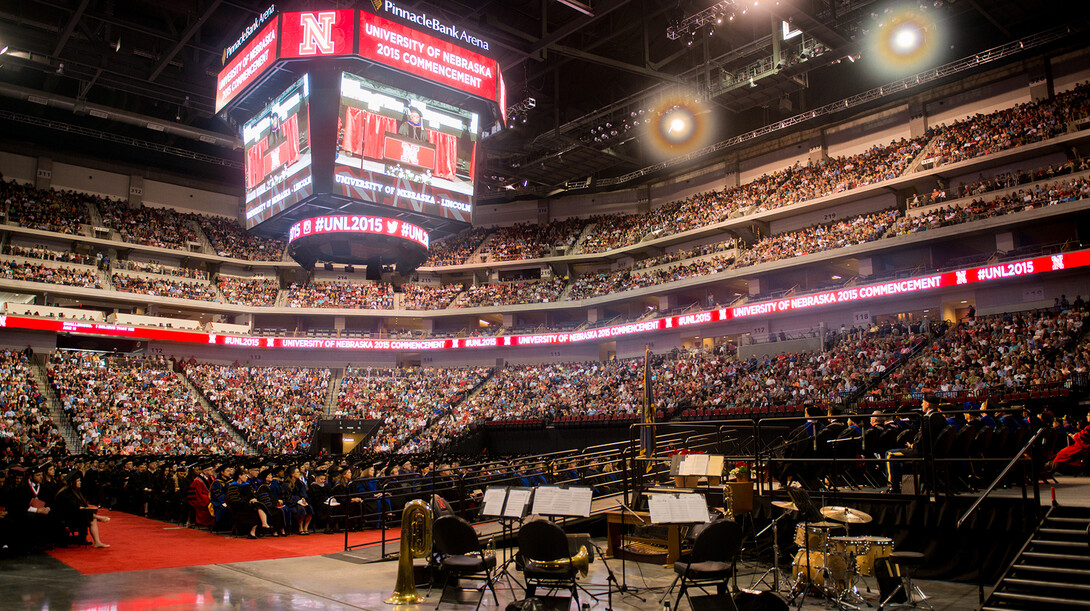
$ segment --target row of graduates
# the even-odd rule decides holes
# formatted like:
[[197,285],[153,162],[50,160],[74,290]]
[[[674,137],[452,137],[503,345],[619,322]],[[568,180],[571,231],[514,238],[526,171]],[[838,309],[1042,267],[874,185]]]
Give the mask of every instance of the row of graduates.
[[108,516],[99,512],[99,507],[88,501],[83,492],[82,484],[83,474],[80,470],[66,470],[63,477],[58,476],[58,468],[50,461],[26,467],[20,466],[0,470],[0,546],[19,552],[50,548],[57,545],[80,544],[91,544],[96,548],[110,547],[101,540],[99,524],[111,521]]

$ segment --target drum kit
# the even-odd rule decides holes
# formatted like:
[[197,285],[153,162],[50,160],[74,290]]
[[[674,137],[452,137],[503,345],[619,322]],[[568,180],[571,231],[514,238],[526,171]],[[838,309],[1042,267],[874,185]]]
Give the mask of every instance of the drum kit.
[[[793,584],[791,588],[792,598],[807,591],[824,596],[835,603],[838,608],[858,609],[865,601],[858,593],[857,583],[867,577],[875,577],[875,564],[879,559],[890,556],[893,550],[893,540],[885,537],[851,535],[851,526],[870,523],[873,518],[865,512],[842,506],[826,506],[819,509],[823,522],[800,522],[796,528],[794,542],[800,547],[792,562]],[[774,501],[773,505],[789,512],[795,512],[799,509],[794,502]]]

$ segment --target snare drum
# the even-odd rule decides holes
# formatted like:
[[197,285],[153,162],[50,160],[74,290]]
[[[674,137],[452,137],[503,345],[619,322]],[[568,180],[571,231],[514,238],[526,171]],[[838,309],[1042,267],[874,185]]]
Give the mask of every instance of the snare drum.
[[893,550],[893,540],[889,538],[873,536],[865,536],[856,538],[865,541],[867,545],[865,553],[856,556],[856,566],[859,574],[866,576],[875,576],[875,565],[878,559],[889,557]]
[[846,556],[851,555],[860,556],[868,553],[870,542],[867,537],[844,536],[830,537],[830,544],[835,552],[842,554]]
[[[827,533],[832,529],[825,527],[819,527],[809,526],[810,536],[809,549],[812,551],[824,551],[826,543]],[[796,527],[795,537],[794,542],[801,548],[806,548],[806,536],[805,531],[806,525],[800,522]],[[844,527],[842,526],[835,526],[836,531]]]

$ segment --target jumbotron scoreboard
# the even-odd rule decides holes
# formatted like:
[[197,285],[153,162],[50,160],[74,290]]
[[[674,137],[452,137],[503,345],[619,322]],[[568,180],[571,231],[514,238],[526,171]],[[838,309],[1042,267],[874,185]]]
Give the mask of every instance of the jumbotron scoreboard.
[[280,12],[271,5],[223,53],[223,68],[217,77],[216,112],[240,124],[244,150],[244,200],[239,220],[248,231],[289,240],[289,253],[308,269],[318,261],[352,264],[394,265],[404,276],[426,259],[432,234],[449,234],[472,223],[477,149],[481,134],[505,124],[506,91],[498,62],[488,55],[489,43],[459,26],[389,1],[375,3],[376,11],[345,9],[304,12]]

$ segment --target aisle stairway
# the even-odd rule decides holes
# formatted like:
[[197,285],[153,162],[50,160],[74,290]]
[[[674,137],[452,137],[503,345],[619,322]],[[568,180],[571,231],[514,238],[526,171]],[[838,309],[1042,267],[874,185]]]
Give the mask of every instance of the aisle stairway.
[[186,374],[183,368],[175,365],[174,372],[182,382],[195,396],[203,408],[217,424],[222,425],[230,437],[242,447],[245,454],[258,454],[245,438],[223,413],[207,399],[198,387]]
[[50,382],[46,371],[48,355],[44,353],[36,353],[32,355],[30,371],[34,376],[40,392],[46,403],[50,416],[64,440],[70,454],[83,454],[84,450],[78,434],[73,427],[70,419],[64,411],[56,392]]
[[1051,508],[1039,528],[1001,579],[983,607],[983,611],[1018,610],[1040,610],[1090,609],[1090,547],[1086,531],[1090,525],[1090,508],[1057,506]]

